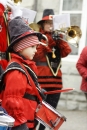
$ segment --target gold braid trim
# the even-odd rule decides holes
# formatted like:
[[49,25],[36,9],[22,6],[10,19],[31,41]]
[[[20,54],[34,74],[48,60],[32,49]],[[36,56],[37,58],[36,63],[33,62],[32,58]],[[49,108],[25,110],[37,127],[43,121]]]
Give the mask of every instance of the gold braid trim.
[[[6,25],[6,32],[7,32],[7,45],[9,46],[10,45],[10,41],[9,41],[9,34],[8,35],[7,24],[8,24],[7,18],[6,18],[5,13],[3,13],[3,18],[4,18],[5,24]],[[11,59],[11,56],[9,52],[9,60]],[[6,12],[7,13],[7,12]]]
[[55,73],[50,65],[49,61],[48,56],[46,56],[47,62],[49,67],[51,71],[54,76],[57,76],[58,72],[59,69],[61,65],[61,60],[57,68],[56,72]]

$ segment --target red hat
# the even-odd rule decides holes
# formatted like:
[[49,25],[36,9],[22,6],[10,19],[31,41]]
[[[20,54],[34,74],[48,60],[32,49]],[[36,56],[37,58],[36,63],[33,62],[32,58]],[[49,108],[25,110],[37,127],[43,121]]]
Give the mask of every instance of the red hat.
[[54,13],[53,9],[45,9],[43,12],[42,20],[41,20],[38,22],[36,23],[41,24],[43,21],[48,20],[52,20],[53,17],[51,17],[55,14]]

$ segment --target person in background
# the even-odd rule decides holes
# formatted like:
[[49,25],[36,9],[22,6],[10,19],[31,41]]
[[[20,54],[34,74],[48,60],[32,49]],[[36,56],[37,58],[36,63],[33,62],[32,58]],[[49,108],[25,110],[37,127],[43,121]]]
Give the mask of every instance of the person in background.
[[79,73],[82,78],[82,80],[80,88],[84,93],[87,101],[87,46],[83,48],[78,60],[76,64],[76,67]]
[[[71,51],[71,49],[67,42],[64,41],[59,39],[57,40],[53,39],[52,35],[53,23],[52,17],[54,14],[54,13],[53,9],[45,9],[43,12],[42,20],[40,20],[37,24],[39,25],[40,29],[39,31],[47,37],[48,41],[48,47],[40,45],[38,46],[36,54],[34,57],[34,62],[35,60],[38,70],[38,81],[42,88],[46,90],[47,91],[52,91],[61,90],[63,88],[62,77],[61,66],[62,66],[61,62],[61,58],[63,58],[69,55]],[[57,94],[51,94],[47,95],[46,102],[48,103],[55,108],[57,107],[60,97],[60,93],[55,93]],[[44,130],[45,128],[46,127],[41,124],[39,128],[39,130]],[[60,35],[58,37],[62,38],[64,36]],[[43,42],[45,43],[44,40]]]
[[[7,111],[7,113],[15,119],[14,126],[13,128],[12,126],[12,130],[34,130],[35,122],[34,124],[35,116],[35,112],[38,104],[42,99],[41,89],[40,88],[38,84],[37,77],[37,68],[33,59],[34,56],[37,51],[37,47],[40,43],[39,39],[43,38],[42,37],[42,34],[37,32],[34,32],[26,23],[22,18],[22,13],[20,9],[19,8],[19,13],[13,15],[13,19],[8,22],[8,28],[10,39],[10,44],[8,47],[7,51],[11,54],[11,58],[7,66],[6,70],[9,70],[5,73],[4,77],[4,81],[5,89],[3,93],[2,103],[2,107]],[[12,9],[12,13],[14,10],[14,6],[16,6],[11,3],[6,4]],[[14,67],[13,68],[13,69],[10,68]]]
[[0,0],[0,65],[4,70],[6,68],[9,58],[9,56],[6,52],[9,42],[9,38],[7,28],[7,19],[6,14],[7,16],[6,7],[6,1],[8,0]]

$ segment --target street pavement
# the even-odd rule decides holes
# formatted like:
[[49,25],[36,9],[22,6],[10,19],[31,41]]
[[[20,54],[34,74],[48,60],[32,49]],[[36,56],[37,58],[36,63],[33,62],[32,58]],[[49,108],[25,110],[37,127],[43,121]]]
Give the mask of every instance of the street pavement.
[[[63,121],[63,123],[59,129],[60,130],[87,130],[87,110],[83,111],[85,110],[79,111],[77,111],[73,110],[75,111],[65,110],[58,110],[58,112],[65,116],[67,119],[64,123]],[[47,130],[49,130],[49,128],[44,129]],[[37,128],[36,130],[38,130],[38,125]]]

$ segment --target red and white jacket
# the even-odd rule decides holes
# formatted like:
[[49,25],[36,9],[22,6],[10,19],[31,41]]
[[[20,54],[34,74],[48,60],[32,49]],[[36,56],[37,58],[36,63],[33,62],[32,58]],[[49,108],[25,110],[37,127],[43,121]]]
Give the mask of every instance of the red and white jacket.
[[76,64],[76,67],[78,71],[82,78],[82,80],[80,88],[82,91],[87,92],[87,46],[85,47],[84,47],[82,51]]

